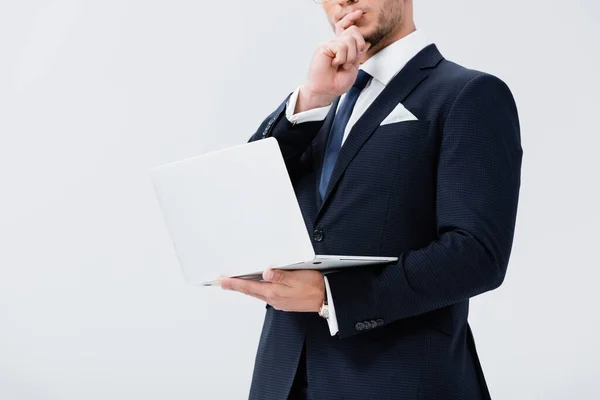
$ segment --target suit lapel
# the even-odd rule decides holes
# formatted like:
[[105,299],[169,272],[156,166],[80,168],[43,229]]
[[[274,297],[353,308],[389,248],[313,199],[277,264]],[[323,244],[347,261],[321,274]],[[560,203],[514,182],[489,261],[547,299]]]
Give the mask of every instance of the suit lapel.
[[418,53],[390,82],[354,125],[351,130],[343,145],[333,170],[325,197],[321,203],[318,189],[320,178],[320,172],[323,160],[325,146],[332,120],[331,112],[328,116],[329,124],[324,124],[322,130],[328,127],[327,132],[320,132],[317,145],[318,152],[317,157],[318,168],[317,180],[318,218],[321,214],[332,192],[351,161],[370,136],[385,118],[398,104],[403,102],[420,83],[425,80],[431,71],[443,58],[435,45],[431,44]]

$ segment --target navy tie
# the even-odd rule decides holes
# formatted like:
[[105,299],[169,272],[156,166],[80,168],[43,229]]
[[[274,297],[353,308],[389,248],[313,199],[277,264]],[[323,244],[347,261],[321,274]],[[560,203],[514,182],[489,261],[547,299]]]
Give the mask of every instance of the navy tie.
[[324,199],[331,176],[340,151],[345,130],[356,102],[361,92],[366,86],[371,77],[367,72],[360,69],[357,78],[353,86],[346,94],[342,103],[338,109],[333,122],[328,141],[321,174],[321,179],[319,187],[319,191],[322,199]]

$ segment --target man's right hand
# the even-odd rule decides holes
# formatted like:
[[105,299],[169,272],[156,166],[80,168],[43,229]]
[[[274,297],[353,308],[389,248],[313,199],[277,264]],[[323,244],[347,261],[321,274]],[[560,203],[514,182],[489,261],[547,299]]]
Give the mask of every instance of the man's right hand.
[[294,113],[298,113],[315,108],[327,106],[337,97],[347,92],[353,85],[357,77],[360,63],[371,44],[366,43],[358,28],[354,24],[362,17],[363,13],[360,9],[344,16],[335,26],[336,37],[319,45],[316,50],[310,65],[307,82],[300,89],[298,99]]

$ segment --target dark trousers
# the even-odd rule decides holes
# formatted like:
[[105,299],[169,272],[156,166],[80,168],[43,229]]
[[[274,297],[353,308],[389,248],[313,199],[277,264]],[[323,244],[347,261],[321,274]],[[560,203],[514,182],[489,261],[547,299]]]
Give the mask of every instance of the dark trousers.
[[303,347],[301,355],[295,377],[289,395],[288,400],[311,400],[308,396],[308,384],[306,368],[306,354],[305,345]]

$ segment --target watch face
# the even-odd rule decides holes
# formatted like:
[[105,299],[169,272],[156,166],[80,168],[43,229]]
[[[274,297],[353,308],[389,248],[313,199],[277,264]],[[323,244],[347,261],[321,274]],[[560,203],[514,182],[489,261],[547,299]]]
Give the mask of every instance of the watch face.
[[319,315],[324,318],[327,319],[329,319],[329,310],[327,304],[323,304],[319,312]]

